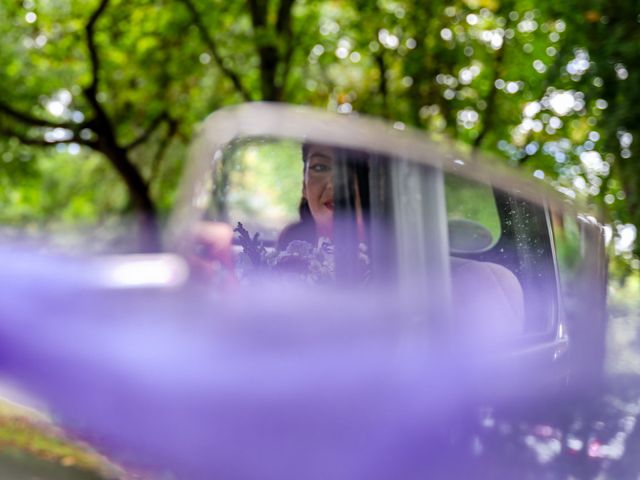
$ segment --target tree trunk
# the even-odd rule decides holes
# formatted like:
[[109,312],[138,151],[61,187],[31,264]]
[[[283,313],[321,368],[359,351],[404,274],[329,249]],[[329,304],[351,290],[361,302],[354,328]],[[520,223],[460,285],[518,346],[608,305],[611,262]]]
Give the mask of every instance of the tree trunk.
[[275,101],[280,100],[277,95],[278,89],[276,83],[276,76],[279,59],[277,48],[273,46],[264,46],[259,48],[261,82],[261,88],[262,100],[267,101]]
[[136,214],[138,226],[138,249],[143,252],[148,252],[148,253],[160,251],[161,247],[159,227],[157,221],[157,214],[155,205],[149,194],[148,186],[140,174],[137,168],[131,163],[126,150],[108,142],[101,142],[100,149],[107,157],[125,183]]

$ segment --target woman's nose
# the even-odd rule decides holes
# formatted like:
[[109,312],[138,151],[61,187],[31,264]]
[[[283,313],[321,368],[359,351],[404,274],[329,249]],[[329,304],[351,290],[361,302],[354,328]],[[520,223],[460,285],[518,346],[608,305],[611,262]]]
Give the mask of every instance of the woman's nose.
[[327,180],[326,181],[324,189],[327,193],[331,193],[333,196],[333,180],[332,176],[328,176]]

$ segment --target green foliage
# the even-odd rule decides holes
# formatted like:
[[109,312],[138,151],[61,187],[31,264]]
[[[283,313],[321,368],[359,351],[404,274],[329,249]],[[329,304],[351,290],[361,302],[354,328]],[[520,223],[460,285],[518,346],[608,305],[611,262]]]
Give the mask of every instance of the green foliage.
[[42,155],[24,160],[13,160],[3,166],[5,175],[0,176],[0,196],[3,208],[0,212],[0,223],[30,227],[34,229],[50,226],[61,226],[81,222],[92,224],[100,221],[111,212],[124,211],[127,203],[126,191],[110,168],[98,155],[86,153],[75,155],[63,152],[50,155]]
[[[149,187],[151,199],[161,215],[170,208],[188,142],[199,122],[214,109],[245,100],[273,99],[313,105],[345,113],[356,111],[385,117],[453,138],[473,151],[485,151],[550,182],[563,191],[605,210],[611,223],[640,225],[640,171],[635,160],[640,134],[639,30],[637,5],[632,2],[499,0],[464,0],[459,2],[404,0],[307,0],[254,2],[226,2],[219,0],[111,0],[94,24],[94,41],[99,60],[96,98],[108,117],[116,143],[123,148],[143,136],[143,141],[126,151],[129,159]],[[81,125],[97,116],[86,90],[92,84],[93,73],[86,26],[101,1],[70,0],[0,2],[0,65],[1,103],[50,122],[72,122]],[[23,160],[1,162],[0,180],[14,192],[3,197],[9,204],[1,219],[15,225],[35,224],[52,215],[62,223],[95,222],[105,215],[117,216],[131,209],[132,202],[101,186],[107,167],[78,165],[92,147],[79,140],[105,137],[94,123],[73,134],[83,153],[77,156],[61,154],[54,149],[21,145],[17,140],[51,137],[51,128],[25,123],[0,107],[0,130],[14,132],[0,139],[0,155]],[[45,174],[57,178],[48,194],[37,193]],[[136,189],[130,186],[126,192],[133,199]],[[59,168],[44,167],[53,161]]]
[[275,239],[280,231],[288,224],[297,220],[297,209],[301,196],[303,166],[301,146],[298,142],[258,139],[244,142],[231,152],[225,159],[231,166],[227,195],[232,201],[225,207],[229,210],[222,215],[234,224],[239,221],[248,221],[252,219],[255,224],[249,224],[252,230],[257,230],[271,239]]

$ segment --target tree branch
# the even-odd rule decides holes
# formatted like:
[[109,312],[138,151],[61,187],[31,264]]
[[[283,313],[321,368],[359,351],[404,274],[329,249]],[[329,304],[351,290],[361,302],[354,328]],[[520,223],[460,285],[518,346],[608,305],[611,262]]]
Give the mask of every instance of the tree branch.
[[290,36],[291,32],[291,13],[293,5],[295,2],[295,0],[281,0],[278,11],[276,23],[276,31],[280,34],[284,34]]
[[117,147],[117,142],[113,126],[107,114],[98,100],[98,94],[100,62],[97,47],[95,41],[95,24],[107,7],[109,0],[101,0],[100,4],[90,17],[85,28],[87,47],[90,55],[90,59],[92,74],[91,84],[83,90],[84,95],[94,112],[95,116],[89,123],[98,137],[98,143],[109,145],[109,148]]
[[375,60],[379,70],[380,74],[378,90],[381,96],[382,104],[382,115],[386,118],[390,118],[387,98],[388,94],[387,73],[387,68],[383,53],[382,51],[375,55]]
[[289,75],[294,48],[294,41],[289,41],[283,56],[281,60],[282,61],[280,81],[280,84],[277,89],[276,96],[280,101],[284,96],[285,89],[287,80]]
[[221,71],[232,83],[237,91],[245,101],[250,101],[252,100],[251,96],[242,83],[238,75],[232,70],[224,65],[223,59],[219,53],[217,45],[214,39],[209,33],[206,27],[203,23],[200,15],[195,6],[191,0],[179,0],[184,4],[191,14],[194,22],[204,41],[210,51],[216,65]]
[[9,137],[15,137],[24,145],[45,147],[60,144],[66,144],[75,143],[95,148],[95,143],[91,141],[78,138],[74,135],[71,139],[48,141],[42,138],[33,138],[26,135],[25,134],[4,126],[0,126],[0,134]]
[[272,38],[268,23],[268,6],[266,0],[248,0],[254,34],[254,42],[260,60],[261,100],[266,101],[273,101],[278,99],[276,75],[278,66],[280,62],[280,55],[276,41]]
[[252,23],[255,29],[256,28],[262,27],[266,26],[266,3],[262,0],[248,0],[250,10],[252,19]]
[[84,127],[86,125],[69,122],[54,122],[40,118],[24,112],[22,112],[0,101],[0,112],[4,113],[9,116],[18,121],[32,126],[55,128],[64,128],[72,130],[76,130]]
[[162,113],[152,120],[147,129],[137,138],[132,141],[128,144],[122,147],[127,150],[135,148],[146,141],[152,134],[160,125],[163,121],[168,119],[168,115],[166,111],[163,111]]
[[[42,138],[33,138],[18,131],[5,127],[0,127],[0,133],[17,138],[26,145],[41,146],[48,146],[67,143],[77,143],[96,148],[96,143],[78,138],[77,132],[81,129],[86,128],[96,123],[95,119],[81,123],[49,121],[19,110],[0,101],[0,112],[23,124],[34,127],[57,128],[63,128],[73,132],[73,138],[68,140],[48,141]],[[86,26],[88,50],[90,54],[92,71],[92,81],[90,86],[86,89],[85,93],[98,117],[105,116],[96,99],[96,95],[98,83],[99,60],[94,39],[94,27],[97,20],[104,11],[109,0],[101,0],[100,4],[91,16]]]
[[98,7],[91,16],[86,26],[87,44],[91,60],[92,74],[92,80],[90,85],[87,90],[91,92],[91,94],[95,96],[98,88],[99,78],[99,69],[100,65],[94,36],[95,32],[94,30],[96,22],[105,10],[110,0],[101,0],[101,1]]
[[276,30],[281,40],[286,46],[284,52],[281,56],[281,66],[280,85],[278,86],[276,95],[278,99],[282,99],[286,83],[289,73],[294,49],[293,32],[291,21],[291,13],[295,0],[281,0],[279,7],[276,24]]

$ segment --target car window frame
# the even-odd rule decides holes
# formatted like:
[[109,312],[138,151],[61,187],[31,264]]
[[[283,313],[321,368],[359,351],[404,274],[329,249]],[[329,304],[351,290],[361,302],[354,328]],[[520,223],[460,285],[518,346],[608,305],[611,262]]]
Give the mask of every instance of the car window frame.
[[[213,186],[206,180],[222,154],[222,148],[235,139],[246,137],[269,137],[315,143],[329,143],[342,148],[366,150],[375,155],[403,158],[418,165],[433,167],[445,173],[461,174],[468,179],[481,182],[490,177],[493,189],[517,192],[519,197],[543,208],[550,226],[548,208],[566,209],[568,200],[551,187],[537,180],[525,179],[505,166],[483,156],[462,152],[449,142],[432,140],[423,132],[409,128],[398,129],[380,120],[359,116],[338,115],[305,107],[266,103],[251,103],[223,109],[214,113],[205,120],[190,150],[189,161],[179,189],[177,206],[171,214],[166,232],[166,245],[173,250],[190,227],[201,215],[204,202]],[[548,332],[523,336],[524,344],[548,339],[550,349],[554,340],[563,339],[562,324],[559,320],[561,294],[557,292],[559,282],[552,229],[548,227],[545,234],[550,240],[556,288],[553,317]],[[582,211],[591,211],[583,206]]]

